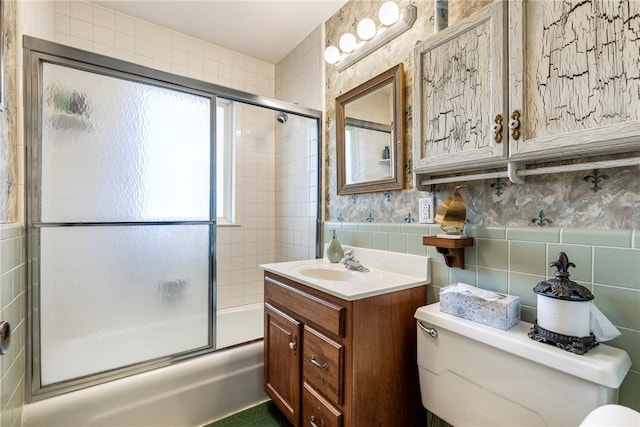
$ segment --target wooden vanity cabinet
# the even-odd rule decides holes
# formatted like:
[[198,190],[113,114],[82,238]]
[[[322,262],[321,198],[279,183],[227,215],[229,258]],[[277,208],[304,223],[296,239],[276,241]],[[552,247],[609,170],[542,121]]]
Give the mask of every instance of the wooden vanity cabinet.
[[266,392],[294,426],[324,427],[371,426],[422,426],[426,422],[425,411],[421,405],[416,355],[416,329],[414,317],[415,309],[426,304],[426,285],[352,301],[344,300],[270,272],[265,272],[264,280],[265,302],[265,342],[264,386]]

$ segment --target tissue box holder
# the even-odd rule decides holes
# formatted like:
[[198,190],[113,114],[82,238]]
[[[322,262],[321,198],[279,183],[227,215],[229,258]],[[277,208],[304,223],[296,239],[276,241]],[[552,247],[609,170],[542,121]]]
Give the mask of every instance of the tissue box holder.
[[488,301],[477,296],[461,293],[440,293],[440,311],[489,326],[504,330],[507,330],[516,325],[520,319],[520,298],[516,296],[498,294],[505,297],[495,301]]

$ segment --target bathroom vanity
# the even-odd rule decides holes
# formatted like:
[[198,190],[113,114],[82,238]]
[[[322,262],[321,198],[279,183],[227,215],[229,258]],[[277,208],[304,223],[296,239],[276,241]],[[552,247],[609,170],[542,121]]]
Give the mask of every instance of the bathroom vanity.
[[[425,425],[424,410],[421,405],[416,365],[416,337],[414,312],[426,302],[427,266],[422,277],[398,274],[373,269],[365,273],[346,271],[342,265],[330,264],[322,260],[264,264],[265,320],[264,386],[266,392],[295,426],[324,426]],[[427,257],[416,257],[427,265]],[[388,287],[381,284],[388,278]]]

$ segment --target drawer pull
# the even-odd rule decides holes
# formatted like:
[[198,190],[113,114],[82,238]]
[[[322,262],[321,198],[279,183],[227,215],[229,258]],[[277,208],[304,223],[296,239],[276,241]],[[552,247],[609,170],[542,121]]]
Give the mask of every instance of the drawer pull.
[[316,424],[315,419],[314,415],[313,417],[312,415],[310,418],[310,423],[311,427],[318,427],[318,424]]
[[328,364],[326,363],[321,364],[316,360],[315,355],[311,355],[310,360],[311,363],[318,368],[327,371],[328,369]]

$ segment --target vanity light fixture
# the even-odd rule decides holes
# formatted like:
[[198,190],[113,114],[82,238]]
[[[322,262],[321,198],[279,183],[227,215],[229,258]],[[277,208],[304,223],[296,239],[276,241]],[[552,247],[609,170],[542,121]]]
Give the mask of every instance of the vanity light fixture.
[[374,21],[369,18],[361,19],[357,26],[357,32],[360,43],[352,33],[344,33],[339,40],[339,49],[334,46],[328,46],[324,52],[324,58],[327,63],[336,65],[339,72],[360,60],[406,31],[412,27],[417,17],[417,8],[409,3],[402,11],[394,1],[388,1],[382,4],[378,12],[378,18],[381,24],[377,28]]

